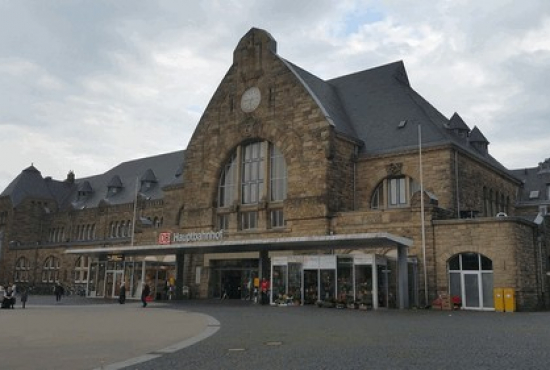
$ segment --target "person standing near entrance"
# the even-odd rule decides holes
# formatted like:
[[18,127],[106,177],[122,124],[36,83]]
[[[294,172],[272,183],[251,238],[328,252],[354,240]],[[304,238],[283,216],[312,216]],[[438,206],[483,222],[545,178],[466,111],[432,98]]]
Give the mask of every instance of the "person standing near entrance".
[[120,287],[119,296],[119,302],[120,304],[124,304],[126,299],[126,291],[125,284],[126,283],[122,282]]
[[264,305],[268,303],[268,295],[269,285],[269,281],[264,278],[262,278],[261,285],[260,284],[261,292],[261,304]]
[[147,305],[147,299],[150,293],[150,289],[148,284],[146,283],[145,283],[142,290],[141,299],[142,305],[144,309]]
[[228,297],[229,290],[231,289],[230,285],[228,281],[225,281],[223,285],[222,292],[221,300],[227,299]]
[[56,301],[58,302],[61,301],[62,297],[64,293],[64,289],[61,284],[57,283],[56,284],[54,288],[54,293],[56,297]]

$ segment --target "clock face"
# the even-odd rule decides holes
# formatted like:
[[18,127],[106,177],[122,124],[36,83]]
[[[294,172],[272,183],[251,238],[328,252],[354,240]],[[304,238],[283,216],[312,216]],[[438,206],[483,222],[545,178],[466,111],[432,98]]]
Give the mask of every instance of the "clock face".
[[241,108],[243,112],[248,113],[252,112],[259,106],[261,99],[261,93],[258,87],[252,87],[247,89],[242,96],[241,101]]

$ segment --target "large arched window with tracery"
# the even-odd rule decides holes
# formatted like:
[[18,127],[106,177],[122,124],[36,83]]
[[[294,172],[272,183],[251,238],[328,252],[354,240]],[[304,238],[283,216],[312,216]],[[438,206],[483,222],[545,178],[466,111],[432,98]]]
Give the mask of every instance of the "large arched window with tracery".
[[[261,227],[261,220],[264,219],[266,228],[279,228],[285,226],[283,203],[287,195],[287,169],[286,162],[282,153],[275,145],[266,141],[255,141],[238,146],[230,155],[221,172],[218,189],[218,202],[217,225],[219,229],[226,229],[230,228],[231,215],[235,212],[238,204],[237,225],[232,226],[242,230],[251,230]],[[263,213],[266,208],[258,206],[267,203],[267,212]]]

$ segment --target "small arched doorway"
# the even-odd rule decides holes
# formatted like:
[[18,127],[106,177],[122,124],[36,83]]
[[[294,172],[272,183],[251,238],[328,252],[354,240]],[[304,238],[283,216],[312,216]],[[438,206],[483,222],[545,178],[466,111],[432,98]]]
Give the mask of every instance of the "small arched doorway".
[[462,308],[476,310],[494,310],[493,291],[493,273],[492,260],[478,253],[467,252],[458,254],[448,260],[449,284],[451,296],[457,296],[461,297],[462,303]]

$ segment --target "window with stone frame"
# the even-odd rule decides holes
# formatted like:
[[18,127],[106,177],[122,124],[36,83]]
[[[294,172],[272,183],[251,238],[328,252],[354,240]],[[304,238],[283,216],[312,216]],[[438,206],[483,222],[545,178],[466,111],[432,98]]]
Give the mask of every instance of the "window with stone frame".
[[258,212],[256,211],[250,211],[246,212],[242,212],[241,215],[241,220],[240,229],[243,230],[253,230],[258,228]]
[[17,261],[15,267],[15,274],[14,279],[16,283],[25,283],[29,282],[29,278],[31,266],[30,260],[24,257],[20,257]]
[[[240,145],[232,152],[222,170],[220,176],[218,188],[218,215],[227,215],[232,212],[239,212],[238,223],[238,228],[242,230],[257,229],[261,211],[264,219],[270,219],[270,207],[263,207],[267,204],[280,204],[287,198],[287,168],[285,159],[281,151],[271,143],[266,141],[255,141]],[[281,205],[277,205],[277,225],[284,222],[284,211]],[[217,227],[228,227],[229,217],[218,217]],[[255,205],[261,205],[258,210],[249,208]],[[243,207],[233,207],[239,204]],[[270,227],[269,223],[266,227]]]
[[43,265],[42,272],[42,282],[47,283],[53,283],[59,281],[59,277],[60,263],[59,259],[53,256],[49,256],[45,261]]
[[75,263],[73,279],[75,283],[85,283],[87,282],[88,274],[88,257],[86,256],[82,256],[77,259]]
[[270,210],[270,227],[273,228],[282,228],[286,226],[286,221],[284,218],[284,214],[282,209],[274,209]]
[[229,227],[229,214],[225,213],[227,214],[218,214],[217,217],[217,229],[220,230],[227,230]]
[[405,207],[409,207],[412,196],[414,193],[420,190],[419,184],[411,178],[406,176],[401,176],[397,177],[390,177],[386,178],[379,183],[372,194],[371,199],[371,209],[400,208]]

